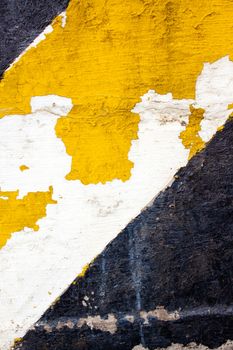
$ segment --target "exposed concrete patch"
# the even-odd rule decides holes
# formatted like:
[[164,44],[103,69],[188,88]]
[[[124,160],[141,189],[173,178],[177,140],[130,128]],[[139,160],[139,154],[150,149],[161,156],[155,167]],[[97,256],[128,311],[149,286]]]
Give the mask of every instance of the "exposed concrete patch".
[[43,328],[47,333],[51,333],[53,331],[58,331],[63,329],[66,327],[70,329],[80,328],[85,325],[87,325],[92,331],[92,329],[96,329],[100,330],[104,332],[109,332],[113,335],[117,330],[117,320],[113,314],[108,314],[108,317],[104,319],[99,316],[100,315],[94,316],[89,316],[85,318],[80,318],[78,321],[74,318],[65,319],[59,320],[57,323],[56,321],[50,322],[40,322],[36,323],[32,330],[35,330],[36,328],[43,327]]
[[144,320],[144,324],[149,324],[149,318],[151,317],[155,317],[159,320],[164,321],[171,321],[176,320],[180,318],[178,311],[176,311],[169,313],[163,306],[159,306],[154,310],[152,310],[148,312],[144,311],[142,311],[141,310],[140,315]]
[[132,348],[134,349],[131,350],[148,350],[148,348],[144,348],[141,344],[139,345],[138,345]]
[[[189,344],[185,346],[184,346],[181,344],[173,344],[170,346],[166,348],[160,348],[154,349],[157,350],[157,349],[164,350],[187,350],[206,350],[210,348],[199,344],[199,345],[193,342]],[[233,348],[233,341],[228,340],[228,341],[219,347],[214,349],[218,350],[232,350]],[[140,348],[143,349],[145,348]]]
[[[185,346],[184,346],[181,344],[173,344],[170,346],[166,348],[157,348],[153,350],[206,350],[211,348],[204,346],[200,344],[199,345],[193,342],[189,344]],[[226,343],[217,348],[213,349],[214,350],[232,350],[233,348],[233,341],[229,341],[229,339]],[[136,346],[131,350],[149,350],[149,349],[144,347],[141,344]]]
[[89,316],[86,318],[81,318],[78,322],[78,327],[81,327],[86,324],[88,326],[92,329],[98,329],[105,332],[109,332],[112,334],[114,334],[117,330],[117,320],[114,315],[110,314],[109,314],[107,319],[103,319],[99,316],[95,316],[93,317]]

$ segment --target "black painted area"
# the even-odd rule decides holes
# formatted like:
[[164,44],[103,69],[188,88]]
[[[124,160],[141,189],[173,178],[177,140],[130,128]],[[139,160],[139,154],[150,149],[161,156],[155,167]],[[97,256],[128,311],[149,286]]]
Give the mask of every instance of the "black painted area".
[[[206,343],[211,347],[218,346],[225,342],[225,338],[229,339],[232,337],[233,321],[233,316],[229,316],[225,317],[221,316],[209,317],[208,316],[199,319],[194,317],[183,320],[179,320],[174,322],[168,321],[158,321],[154,319],[147,325],[141,326],[140,319],[132,324],[125,321],[119,323],[117,332],[113,334],[94,329],[92,330],[86,325],[80,329],[76,328],[72,329],[65,327],[61,330],[54,329],[50,334],[42,326],[35,329],[35,331],[29,331],[24,340],[16,349],[35,350],[75,350],[132,350],[135,345],[143,344],[148,349],[155,349],[161,347],[166,347],[173,343],[178,343],[187,344],[193,342],[198,338],[200,343]],[[143,338],[140,336],[143,331]]]
[[1,0],[0,5],[0,76],[19,55],[45,28],[49,24],[50,24],[54,17],[66,9],[69,0]]
[[[229,339],[233,339],[233,312],[226,311],[226,307],[233,304],[233,121],[230,120],[223,131],[218,133],[205,149],[190,161],[188,165],[177,173],[175,183],[155,199],[154,203],[125,228],[106,248],[91,265],[84,278],[78,278],[63,295],[60,300],[46,312],[40,321],[54,327],[50,333],[42,326],[37,326],[27,333],[19,349],[29,350],[66,349],[72,350],[86,349],[90,350],[101,349],[131,350],[133,346],[141,343],[150,349],[167,346],[173,342],[186,344],[192,341],[211,347],[217,347]],[[118,321],[116,333],[112,334],[84,326],[80,328],[75,327],[71,329],[67,327],[56,329],[56,323],[64,318],[78,319],[82,317],[98,315],[105,319],[108,314],[113,314]],[[147,326],[140,316],[140,310],[153,311],[157,306],[163,306],[169,311],[180,310],[180,319],[172,321],[160,321],[153,317]],[[124,319],[126,314],[134,315],[135,319],[132,324]],[[89,298],[87,306],[83,305],[85,295]],[[209,307],[210,313],[206,312]]]

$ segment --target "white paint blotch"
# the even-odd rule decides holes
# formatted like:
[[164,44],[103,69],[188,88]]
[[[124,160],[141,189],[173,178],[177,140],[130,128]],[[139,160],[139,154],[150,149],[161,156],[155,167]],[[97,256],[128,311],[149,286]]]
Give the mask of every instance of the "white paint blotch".
[[201,130],[199,134],[205,142],[209,141],[218,128],[223,125],[233,111],[233,109],[228,109],[228,105],[233,103],[233,62],[226,56],[211,64],[209,63],[205,63],[201,75],[198,77],[196,85],[196,103],[205,110],[204,118],[201,123]]
[[67,19],[66,11],[65,11],[61,13],[60,16],[62,21],[61,24],[61,25],[63,29],[66,25]]
[[[64,146],[56,136],[54,130],[57,120],[60,116],[68,114],[72,107],[71,99],[55,96],[48,96],[44,97],[38,97],[32,98],[31,103],[33,114],[17,116],[10,116],[0,119],[0,167],[1,171],[0,176],[0,186],[2,191],[13,191],[19,189],[19,194],[18,198],[22,198],[29,192],[48,191],[49,186],[53,183],[57,187],[64,176],[64,168],[69,172],[70,162],[70,158],[65,152]],[[26,164],[29,168],[27,171],[23,172],[19,169],[22,164]]]

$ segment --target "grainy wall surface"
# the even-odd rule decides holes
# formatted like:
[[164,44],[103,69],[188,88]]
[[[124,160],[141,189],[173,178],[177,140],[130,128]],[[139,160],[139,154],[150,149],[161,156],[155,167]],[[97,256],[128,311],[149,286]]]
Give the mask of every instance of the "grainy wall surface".
[[131,349],[138,346],[151,349],[170,346],[190,346],[191,341],[204,346],[217,347],[232,339],[231,219],[232,203],[232,120],[228,121],[233,111],[233,56],[232,26],[233,2],[229,0],[194,1],[180,0],[47,0],[39,1],[5,0],[0,3],[0,205],[0,350],[8,350],[14,344],[17,349]]
[[233,224],[232,211],[233,189],[232,185],[233,173],[233,122],[229,121],[222,132],[218,133],[205,150],[192,159],[187,166],[179,171],[173,184],[156,198],[152,204],[120,233],[93,262],[84,276],[77,279],[61,297],[44,315],[26,335],[21,346],[15,348],[28,350],[41,349],[117,349],[128,350],[139,344],[150,349],[168,346],[172,343],[187,344],[193,342],[214,348],[233,338],[232,328],[233,324],[232,256],[233,239],[232,234]]
[[0,7],[0,34],[1,38],[0,51],[0,76],[6,70],[16,57],[20,55],[33,40],[44,30],[46,26],[50,24],[52,19],[61,12],[64,11],[68,3],[68,0],[1,0]]

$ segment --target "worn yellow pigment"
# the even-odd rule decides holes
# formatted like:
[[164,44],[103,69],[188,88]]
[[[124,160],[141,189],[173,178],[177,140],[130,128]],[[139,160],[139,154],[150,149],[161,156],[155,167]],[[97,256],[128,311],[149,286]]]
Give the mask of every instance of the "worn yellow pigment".
[[90,266],[93,261],[93,259],[91,262],[87,264],[83,267],[81,272],[79,273],[77,277],[84,277]]
[[[54,94],[72,98],[74,106],[68,117],[59,119],[56,128],[57,136],[63,140],[68,154],[72,156],[72,167],[66,179],[72,180],[79,179],[85,184],[104,182],[117,178],[124,181],[129,179],[133,164],[127,159],[132,139],[137,138],[137,129],[139,117],[129,112],[142,95],[152,88],[161,93],[172,92],[175,98],[195,98],[195,82],[202,69],[204,62],[212,62],[227,54],[233,56],[233,45],[232,24],[229,19],[233,13],[233,2],[229,0],[194,1],[180,0],[71,0],[67,12],[66,26],[62,28],[60,15],[53,24],[54,31],[35,48],[28,50],[5,74],[0,86],[0,115],[30,113],[30,100],[32,96]],[[189,127],[189,135],[193,133]]]
[[[91,262],[87,264],[83,267],[81,272],[79,273],[77,277],[82,278],[84,277],[89,268],[91,264],[94,260],[91,261]],[[71,283],[74,285],[77,283],[77,280],[73,280],[75,281]]]
[[7,241],[10,237],[13,232],[21,231],[24,227],[32,228],[36,232],[40,227],[36,224],[38,220],[46,216],[46,206],[49,204],[54,204],[57,202],[52,199],[53,190],[51,186],[48,192],[41,192],[29,193],[21,199],[16,199],[19,193],[18,191],[6,192],[0,192],[0,248],[5,245]]
[[185,130],[180,133],[180,137],[184,146],[188,149],[190,150],[189,155],[189,159],[198,152],[205,147],[205,143],[199,135],[199,130],[200,132],[201,128],[200,124],[204,116],[205,110],[201,108],[194,108],[191,104],[190,109],[189,121]]
[[19,167],[21,171],[24,171],[29,169],[29,167],[25,165],[22,165]]
[[12,349],[20,344],[23,339],[24,338],[15,338],[14,340],[14,344],[12,348]]

